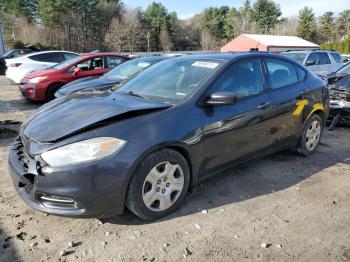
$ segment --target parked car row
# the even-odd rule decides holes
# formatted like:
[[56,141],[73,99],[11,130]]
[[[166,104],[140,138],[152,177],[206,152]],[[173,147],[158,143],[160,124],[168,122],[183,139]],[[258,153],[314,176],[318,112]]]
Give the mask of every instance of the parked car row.
[[[238,53],[206,54],[189,56],[140,58],[122,63],[117,61],[129,58],[98,53],[79,56],[48,69],[28,74],[21,83],[21,89],[24,95],[32,99],[47,99],[55,94],[57,98],[39,108],[21,127],[19,135],[9,148],[9,169],[16,191],[28,205],[38,210],[57,215],[76,217],[107,217],[122,213],[125,207],[144,220],[154,220],[169,214],[179,208],[188,192],[205,179],[235,165],[291,147],[306,156],[315,152],[320,141],[329,110],[329,99],[327,83],[302,65],[286,57],[262,52]],[[108,60],[114,60],[115,68],[101,78],[92,78],[110,69]],[[72,80],[71,84],[48,92],[55,83],[67,83]],[[91,69],[96,75],[85,78]]]
[[8,59],[6,61],[7,69],[6,76],[11,82],[15,84],[19,84],[21,80],[25,77],[26,74],[33,71],[45,69],[53,66],[59,63],[79,56],[78,54],[72,52],[62,51],[44,51],[40,52],[32,53],[14,58]]

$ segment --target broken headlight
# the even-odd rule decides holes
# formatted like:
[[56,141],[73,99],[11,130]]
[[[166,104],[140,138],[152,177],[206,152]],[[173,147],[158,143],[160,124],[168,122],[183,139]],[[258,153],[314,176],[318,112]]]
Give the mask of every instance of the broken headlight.
[[45,152],[41,154],[41,158],[49,165],[53,167],[64,166],[68,165],[81,163],[89,161],[95,160],[109,156],[115,153],[121,149],[125,145],[126,141],[120,139],[108,137],[98,137],[73,143]]

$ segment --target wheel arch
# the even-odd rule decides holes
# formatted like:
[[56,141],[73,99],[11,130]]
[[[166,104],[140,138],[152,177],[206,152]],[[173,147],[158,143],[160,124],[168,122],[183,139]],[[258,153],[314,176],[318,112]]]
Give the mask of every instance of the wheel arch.
[[[165,143],[153,146],[147,150],[138,158],[133,167],[130,171],[128,177],[127,188],[128,188],[132,177],[135,171],[142,161],[150,154],[157,151],[164,149],[171,149],[177,152],[182,155],[185,159],[188,165],[190,173],[190,182],[189,191],[192,191],[196,184],[196,178],[195,173],[193,169],[193,159],[192,159],[189,151],[186,147],[186,145],[181,143],[176,142],[173,142],[169,143]],[[126,188],[125,193],[125,200],[126,198],[127,192],[128,190]]]
[[316,114],[320,116],[323,122],[327,121],[326,120],[326,115],[324,111],[320,109],[318,109],[314,111],[310,116]]
[[49,85],[46,90],[45,95],[46,95],[46,99],[48,99],[48,95],[49,91],[52,87],[56,85],[60,85],[61,87],[65,85],[65,83],[61,82],[56,82],[49,84]]

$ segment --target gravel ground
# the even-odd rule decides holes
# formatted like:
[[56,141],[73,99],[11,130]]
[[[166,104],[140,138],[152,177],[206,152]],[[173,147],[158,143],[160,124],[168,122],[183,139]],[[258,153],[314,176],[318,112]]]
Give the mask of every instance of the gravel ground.
[[[15,193],[7,169],[7,149],[12,138],[0,138],[0,261],[188,261],[350,261],[350,133],[348,128],[338,128],[332,132],[326,131],[316,154],[307,158],[301,157],[289,152],[283,152],[233,169],[203,183],[195,194],[188,196],[182,208],[174,214],[159,221],[146,223],[136,218],[128,212],[120,216],[101,221],[96,219],[71,219],[47,215],[33,210],[26,206]],[[0,77],[0,120],[11,120],[24,121],[39,105],[26,102],[20,97],[17,87],[7,84],[6,78]]]

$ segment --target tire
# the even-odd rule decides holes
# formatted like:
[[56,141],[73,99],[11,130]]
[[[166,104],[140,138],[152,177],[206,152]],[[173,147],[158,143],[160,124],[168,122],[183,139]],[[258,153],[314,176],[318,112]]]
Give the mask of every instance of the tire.
[[302,134],[299,140],[297,147],[297,151],[300,155],[307,156],[313,154],[316,150],[320,142],[324,127],[324,124],[322,118],[317,114],[313,114],[307,121],[302,132]]
[[54,99],[55,99],[55,93],[64,85],[62,84],[55,84],[51,86],[50,86],[48,90],[47,89],[47,94],[46,96],[48,101],[50,101]]
[[175,150],[169,149],[161,149],[150,154],[139,164],[134,173],[129,184],[126,200],[126,205],[128,209],[141,219],[150,221],[151,220],[156,220],[169,214],[176,210],[182,203],[187,193],[190,181],[190,171],[187,162],[183,156]]

